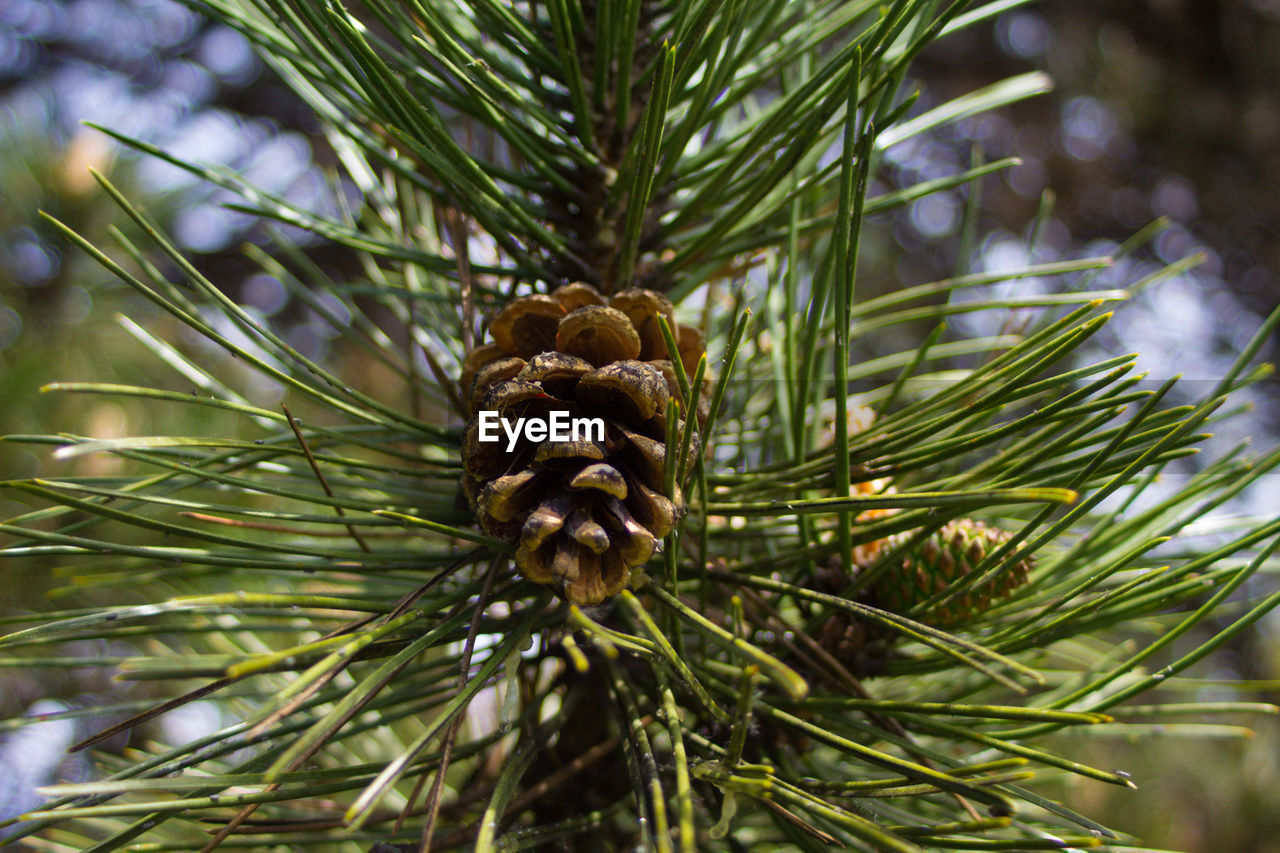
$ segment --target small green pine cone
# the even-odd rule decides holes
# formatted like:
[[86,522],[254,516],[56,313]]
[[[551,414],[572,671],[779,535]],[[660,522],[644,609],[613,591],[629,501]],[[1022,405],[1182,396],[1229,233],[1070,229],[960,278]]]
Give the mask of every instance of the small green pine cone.
[[[900,558],[900,571],[888,571],[872,587],[859,593],[856,600],[892,613],[905,613],[947,587],[951,582],[971,573],[985,557],[1010,540],[1012,534],[968,518],[950,521]],[[868,677],[881,671],[899,634],[884,626],[843,611],[833,611],[818,627],[813,637],[822,648],[855,675]],[[1035,560],[1026,556],[993,583],[981,589],[968,591],[939,608],[914,616],[916,620],[938,628],[949,628],[964,622],[1025,584]],[[855,573],[866,570],[888,552],[903,545],[914,534],[909,531],[858,546],[854,551]],[[850,581],[840,568],[838,559],[816,573],[812,586],[819,591],[839,596]]]
[[[904,613],[944,589],[954,581],[971,573],[985,557],[1010,540],[1012,534],[970,519],[959,519],[949,522],[930,536],[913,552],[901,557],[901,572],[887,572],[875,586],[874,595],[878,607],[892,612]],[[960,623],[1005,597],[1025,583],[1035,560],[1029,556],[1021,560],[994,582],[979,589],[971,589],[953,599],[941,608],[922,615],[920,620],[940,628]],[[912,534],[903,532],[885,542],[885,551],[896,547]]]

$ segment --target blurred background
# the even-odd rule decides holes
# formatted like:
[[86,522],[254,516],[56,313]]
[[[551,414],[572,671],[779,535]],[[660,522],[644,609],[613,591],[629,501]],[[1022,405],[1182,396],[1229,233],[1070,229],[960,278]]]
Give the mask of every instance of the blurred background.
[[[887,150],[879,188],[947,175],[981,162],[1017,155],[1023,163],[972,188],[935,193],[875,222],[860,274],[884,287],[907,286],[955,274],[1108,252],[1159,216],[1170,223],[1158,237],[1104,274],[1098,286],[1124,287],[1181,258],[1200,253],[1204,261],[1142,293],[1096,341],[1094,354],[1137,351],[1153,379],[1183,373],[1192,383],[1213,381],[1280,299],[1280,4],[1275,0],[1152,0],[1123,4],[1089,0],[1051,0],[1013,10],[931,47],[915,68],[920,111],[1004,77],[1038,68],[1054,79],[1054,92]],[[0,435],[61,431],[96,436],[195,432],[188,413],[39,392],[55,380],[88,380],[184,388],[157,338],[188,339],[37,216],[44,209],[95,242],[132,239],[133,227],[87,172],[97,168],[164,225],[211,281],[285,330],[290,344],[312,358],[358,359],[343,349],[339,331],[246,256],[246,245],[269,249],[269,227],[227,207],[233,196],[155,158],[141,157],[83,123],[101,124],[187,159],[226,166],[266,189],[320,211],[331,211],[351,189],[333,174],[334,157],[316,120],[239,36],[168,0],[0,0],[0,400]],[[1163,849],[1280,852],[1280,727],[1265,721],[1253,739],[1210,737],[1093,744],[1083,759],[1128,770],[1142,790],[1138,795],[1084,782],[1064,793],[1077,808]],[[77,778],[88,766],[61,758],[63,748],[102,720],[0,725],[0,820],[39,802],[31,788],[52,778]],[[0,675],[0,719],[120,702],[141,687],[109,682],[98,668],[48,670],[8,658]],[[1205,697],[1280,701],[1277,620],[1215,656],[1203,672]],[[92,593],[69,593],[57,566],[3,566],[22,582],[0,583],[0,617],[17,612],[59,609]],[[1276,444],[1279,404],[1273,383],[1261,383],[1246,399],[1253,409],[1224,427],[1220,448],[1249,437],[1262,449]],[[282,230],[336,280],[359,275],[355,259],[299,230]],[[50,473],[40,447],[11,440],[0,444],[0,478]],[[1280,495],[1272,476],[1228,509],[1241,515],[1272,515]],[[183,740],[218,723],[199,703],[160,720]],[[958,331],[990,335],[993,317],[956,320]],[[0,510],[7,519],[30,508],[0,492]],[[1242,696],[1217,681],[1244,678],[1261,688]],[[258,404],[274,402],[278,387],[244,388]],[[70,653],[100,660],[114,650],[88,646]],[[1019,291],[1054,288],[1054,281],[1021,280]],[[111,465],[95,457],[81,465]]]

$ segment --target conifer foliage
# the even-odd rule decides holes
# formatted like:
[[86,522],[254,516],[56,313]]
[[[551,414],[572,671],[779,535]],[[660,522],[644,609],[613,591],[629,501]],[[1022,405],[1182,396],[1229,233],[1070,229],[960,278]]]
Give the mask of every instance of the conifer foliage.
[[[1114,257],[1088,257],[920,284],[863,281],[858,258],[878,214],[1009,167],[1001,160],[906,187],[876,182],[885,150],[1047,89],[1047,78],[1031,72],[921,110],[908,83],[908,66],[925,47],[1019,4],[905,0],[472,0],[191,0],[191,5],[243,33],[315,111],[338,163],[333,178],[341,215],[319,216],[218,169],[187,162],[105,127],[103,132],[240,195],[239,208],[346,246],[361,263],[359,276],[332,277],[285,238],[246,250],[343,341],[334,357],[317,361],[192,264],[146,214],[102,177],[99,183],[148,239],[95,246],[64,225],[64,233],[155,306],[160,320],[146,342],[177,370],[168,388],[69,380],[48,390],[199,409],[227,430],[103,440],[58,433],[9,437],[49,455],[52,476],[3,483],[35,508],[2,524],[4,554],[74,575],[84,607],[4,618],[3,655],[81,667],[68,642],[99,639],[114,652],[99,663],[147,690],[106,709],[124,719],[77,746],[95,751],[98,778],[46,788],[47,804],[1,832],[57,850],[855,850],[1131,848],[1138,842],[1062,801],[1063,781],[1133,788],[1128,773],[1088,764],[1081,743],[1163,725],[1163,701],[1192,714],[1180,675],[1258,620],[1278,601],[1247,582],[1269,564],[1280,522],[1203,521],[1280,460],[1227,454],[1175,488],[1152,488],[1167,465],[1195,452],[1227,397],[1263,371],[1250,365],[1275,318],[1200,400],[1174,405],[1170,383],[1142,382],[1131,354],[1090,363],[1076,356],[1129,295],[1185,268],[1193,258],[1118,291],[1097,284]],[[468,443],[474,404],[529,409],[553,397],[608,419],[606,439],[569,446],[533,443],[507,462]],[[220,727],[188,743],[161,743],[157,719],[196,700],[219,708]],[[948,316],[1018,316],[999,336],[967,337],[946,330]],[[1033,278],[1055,286],[1000,294],[988,285]],[[107,477],[81,465],[106,453],[119,461]],[[283,390],[285,407],[261,401],[263,381]],[[121,732],[131,737],[125,753],[100,748]],[[1155,234],[1159,222],[1119,249],[1130,253]],[[1201,717],[1236,708],[1204,703]]]

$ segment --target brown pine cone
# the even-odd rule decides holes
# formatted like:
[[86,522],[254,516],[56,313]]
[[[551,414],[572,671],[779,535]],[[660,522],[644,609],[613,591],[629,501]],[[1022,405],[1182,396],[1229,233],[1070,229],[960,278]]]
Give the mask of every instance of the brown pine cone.
[[[464,489],[485,532],[517,545],[516,566],[529,581],[557,586],[572,604],[596,605],[625,588],[631,569],[645,563],[685,510],[678,483],[673,497],[662,495],[668,400],[681,394],[657,318],[664,314],[676,334],[683,366],[691,375],[705,349],[698,331],[677,325],[670,301],[648,290],[624,290],[607,301],[589,284],[568,284],[547,295],[522,296],[509,304],[489,325],[494,341],[473,351],[464,364],[462,379],[471,415],[463,441]],[[564,412],[567,419],[597,418],[604,422],[603,436],[585,428],[570,440],[532,440],[522,432],[509,452],[505,428],[497,431],[499,441],[481,441],[481,412],[493,412],[513,425],[518,418],[551,420],[551,412]]]

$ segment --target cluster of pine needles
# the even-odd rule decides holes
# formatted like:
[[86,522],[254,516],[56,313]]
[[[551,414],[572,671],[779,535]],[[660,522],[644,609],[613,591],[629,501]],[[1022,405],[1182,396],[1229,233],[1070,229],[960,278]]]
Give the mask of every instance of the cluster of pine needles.
[[[341,334],[332,357],[316,361],[187,258],[152,218],[99,175],[133,231],[100,248],[54,219],[53,225],[154,307],[155,323],[126,327],[173,372],[169,385],[60,381],[46,390],[156,407],[196,407],[204,433],[101,439],[61,433],[6,437],[48,455],[47,476],[2,484],[33,508],[1,524],[4,557],[68,578],[83,608],[1,616],[0,664],[104,668],[140,689],[60,716],[115,716],[76,750],[129,740],[127,749],[96,749],[97,779],[42,788],[48,801],[0,831],[39,850],[707,850],[1140,849],[1140,842],[1054,798],[1067,782],[1133,787],[1127,773],[1078,761],[1089,740],[1178,732],[1177,720],[1275,711],[1255,702],[1198,702],[1194,665],[1256,624],[1280,599],[1249,579],[1274,570],[1280,523],[1213,514],[1280,463],[1280,450],[1250,459],[1237,447],[1167,488],[1160,474],[1197,451],[1232,394],[1267,370],[1250,366],[1280,318],[1268,319],[1228,373],[1190,403],[1136,371],[1133,354],[1091,362],[1080,356],[1122,301],[1196,264],[1191,257],[1120,290],[1099,287],[1099,275],[1158,234],[1158,222],[1106,257],[1076,258],[907,286],[874,284],[858,264],[879,217],[934,192],[969,189],[1014,161],[996,161],[907,187],[878,182],[883,151],[1048,89],[1043,74],[1016,76],[927,109],[917,107],[907,67],[929,44],[1021,4],[802,0],[472,1],[192,0],[191,5],[242,33],[314,110],[340,166],[332,174],[339,213],[321,217],[221,169],[187,161],[106,128],[116,140],[235,193],[271,237],[245,250],[305,310]],[[686,511],[627,589],[598,607],[577,608],[515,570],[515,544],[480,531],[462,493],[463,361],[484,339],[486,321],[514,298],[580,280],[607,294],[638,287],[663,293],[708,345],[693,376],[677,365],[675,408],[707,394],[707,414],[667,440],[704,449],[665,479],[683,485]],[[160,743],[156,718],[197,700],[219,709],[220,725],[188,743]],[[299,227],[349,250],[361,273],[335,278],[271,225]],[[980,312],[1017,321],[989,338],[953,334],[946,319]],[[1196,722],[1194,734],[1235,738],[1244,728]],[[98,640],[112,655],[87,661],[67,651]]]

